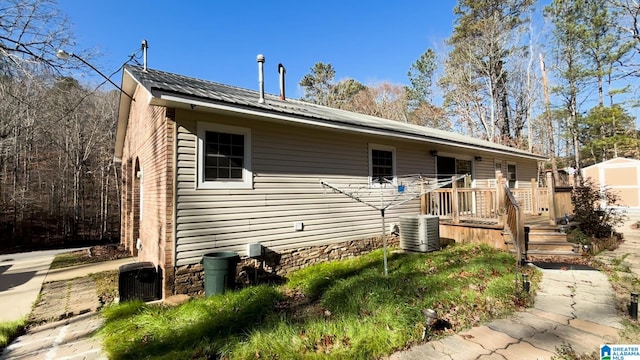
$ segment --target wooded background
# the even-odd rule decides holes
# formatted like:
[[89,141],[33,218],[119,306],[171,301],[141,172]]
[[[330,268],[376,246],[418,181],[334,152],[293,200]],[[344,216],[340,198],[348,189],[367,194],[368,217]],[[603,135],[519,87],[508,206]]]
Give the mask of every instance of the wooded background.
[[0,250],[21,247],[26,248],[76,244],[88,241],[117,241],[119,237],[119,167],[114,164],[115,123],[117,118],[118,92],[104,92],[95,87],[82,86],[78,81],[63,74],[83,69],[74,68],[77,64],[60,60],[55,55],[58,49],[63,49],[73,43],[64,15],[59,13],[53,1],[0,1],[0,20]]
[[[635,0],[459,0],[454,8],[455,20],[452,35],[440,49],[427,49],[408,69],[406,84],[364,84],[349,78],[336,81],[333,65],[317,62],[300,81],[307,101],[396,120],[453,131],[550,156],[550,161],[539,170],[551,169],[557,180],[559,168],[570,167],[577,171],[582,167],[618,156],[638,158],[640,151],[636,117],[640,70],[640,4]],[[118,165],[112,160],[119,93],[102,91],[101,84],[82,84],[74,77],[95,72],[78,61],[62,61],[55,56],[59,49],[74,48],[75,43],[66,19],[53,0],[0,0],[0,249],[118,240],[120,227],[119,197],[121,182]],[[94,59],[88,50],[77,54],[90,63]],[[138,60],[138,52],[122,63]],[[109,77],[122,70],[114,68]]]

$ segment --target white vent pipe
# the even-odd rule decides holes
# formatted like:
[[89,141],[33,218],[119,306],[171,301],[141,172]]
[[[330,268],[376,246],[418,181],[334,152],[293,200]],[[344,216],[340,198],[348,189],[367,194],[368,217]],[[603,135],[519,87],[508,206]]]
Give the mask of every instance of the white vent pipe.
[[146,72],[148,68],[147,67],[147,55],[148,43],[146,39],[143,39],[141,45],[141,46],[143,53],[143,70]]
[[258,55],[257,56],[258,67],[259,73],[259,98],[258,102],[262,105],[265,101],[264,94],[264,65],[265,59],[264,55],[260,54]]
[[280,97],[281,101],[286,99],[285,94],[285,76],[286,70],[284,66],[280,63],[279,65],[278,63],[279,80],[280,84]]

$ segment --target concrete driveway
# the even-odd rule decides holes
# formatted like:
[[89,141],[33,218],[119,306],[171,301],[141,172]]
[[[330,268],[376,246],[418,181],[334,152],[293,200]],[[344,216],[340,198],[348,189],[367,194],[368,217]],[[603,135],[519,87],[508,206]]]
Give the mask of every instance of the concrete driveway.
[[37,251],[22,253],[0,255],[0,310],[0,321],[9,321],[18,320],[28,315],[40,291],[42,285],[47,275],[51,262],[57,254],[81,249],[60,249],[56,250]]

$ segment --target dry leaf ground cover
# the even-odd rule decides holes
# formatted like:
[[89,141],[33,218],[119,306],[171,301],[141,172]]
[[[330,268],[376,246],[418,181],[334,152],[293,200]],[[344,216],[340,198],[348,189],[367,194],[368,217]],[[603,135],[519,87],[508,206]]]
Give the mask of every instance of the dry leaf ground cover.
[[[216,296],[195,299],[176,307],[143,304],[136,302],[120,304],[105,309],[106,326],[101,330],[105,349],[113,359],[138,358],[162,359],[193,358],[211,359],[302,358],[368,359],[382,357],[422,341],[425,321],[422,310],[433,308],[450,328],[430,333],[430,337],[442,336],[515,311],[525,302],[514,293],[515,261],[511,255],[485,246],[453,246],[430,254],[394,253],[389,256],[389,275],[384,277],[381,251],[348,260],[329,262],[309,267],[288,275],[288,283],[278,286],[254,286]],[[535,282],[538,276],[528,269]]]

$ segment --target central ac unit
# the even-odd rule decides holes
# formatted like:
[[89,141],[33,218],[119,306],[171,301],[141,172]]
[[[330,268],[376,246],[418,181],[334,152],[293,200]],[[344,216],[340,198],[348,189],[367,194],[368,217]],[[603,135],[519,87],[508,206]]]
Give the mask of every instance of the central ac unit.
[[403,250],[421,252],[428,252],[435,251],[440,249],[439,229],[439,217],[430,215],[417,215],[415,216],[400,216],[400,246]]

